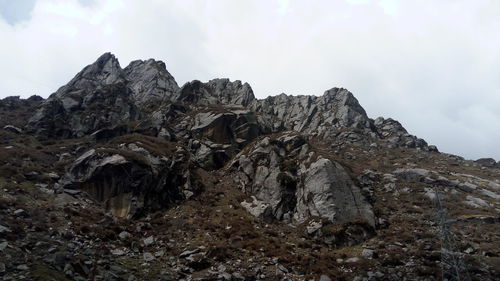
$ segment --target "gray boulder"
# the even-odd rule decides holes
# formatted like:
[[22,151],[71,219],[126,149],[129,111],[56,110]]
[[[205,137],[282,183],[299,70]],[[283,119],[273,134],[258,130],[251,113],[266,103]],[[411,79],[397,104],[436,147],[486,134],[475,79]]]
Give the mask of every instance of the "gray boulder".
[[495,161],[495,159],[491,158],[481,158],[474,161],[475,162],[484,167],[495,168],[500,168],[500,164]]
[[336,223],[343,223],[355,218],[360,218],[374,226],[374,216],[371,205],[366,201],[361,192],[341,165],[314,153],[310,148],[307,140],[304,136],[289,132],[272,139],[267,137],[251,145],[250,149],[239,154],[231,164],[232,168],[236,170],[237,178],[243,191],[249,195],[254,196],[254,206],[259,211],[257,216],[263,216],[268,217],[268,206],[274,219],[300,223],[313,216],[319,216]]
[[312,216],[317,216],[326,218],[331,221],[336,223],[345,222],[356,217],[364,218],[370,225],[375,226],[374,214],[371,206],[362,195],[359,187],[355,186],[352,180],[345,170],[340,164],[324,158],[320,158],[315,163],[314,161],[305,172],[305,177],[303,185],[303,189],[299,189],[297,204],[297,210],[295,214],[296,221],[302,221]]

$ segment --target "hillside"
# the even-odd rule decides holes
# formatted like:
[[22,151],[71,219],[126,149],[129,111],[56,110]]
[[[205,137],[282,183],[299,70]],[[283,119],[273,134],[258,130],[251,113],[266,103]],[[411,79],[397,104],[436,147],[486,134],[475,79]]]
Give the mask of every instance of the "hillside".
[[404,280],[500,280],[500,164],[491,159],[473,161],[457,156],[439,152],[438,148],[411,134],[397,121],[390,118],[370,118],[352,93],[342,88],[329,89],[319,96],[291,96],[284,94],[256,100],[250,84],[226,79],[216,79],[205,82],[195,80],[180,87],[161,60],[136,60],[123,69],[113,54],[105,53],[46,99],[35,96],[25,100],[13,96],[0,101],[0,213],[0,276],[5,280]]

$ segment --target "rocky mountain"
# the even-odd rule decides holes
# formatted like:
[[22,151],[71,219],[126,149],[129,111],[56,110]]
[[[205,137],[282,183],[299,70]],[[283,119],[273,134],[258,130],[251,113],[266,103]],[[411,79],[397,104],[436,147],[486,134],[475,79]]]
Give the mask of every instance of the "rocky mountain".
[[0,133],[0,254],[0,274],[4,280],[379,280],[500,280],[500,164],[493,159],[465,160],[461,157],[438,152],[436,147],[411,134],[397,121],[390,118],[370,118],[352,93],[342,88],[331,88],[319,96],[291,96],[284,94],[257,100],[249,83],[216,78],[205,83],[195,80],[180,87],[162,62],[151,59],[134,61],[122,69],[115,55],[105,53],[47,99],[34,96],[26,100],[10,97],[0,101],[1,128]]

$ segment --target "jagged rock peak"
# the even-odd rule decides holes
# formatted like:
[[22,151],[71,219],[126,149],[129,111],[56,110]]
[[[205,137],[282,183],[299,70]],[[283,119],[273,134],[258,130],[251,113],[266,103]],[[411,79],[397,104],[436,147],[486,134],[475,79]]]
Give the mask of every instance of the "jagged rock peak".
[[283,94],[276,96],[272,96],[262,100],[257,100],[250,105],[251,109],[257,112],[263,113],[269,116],[275,128],[282,128],[321,136],[334,135],[333,132],[346,127],[365,129],[371,129],[371,122],[366,113],[357,100],[349,91],[341,88],[332,88],[324,93],[322,96],[310,96],[306,95],[294,96]]
[[226,78],[224,79],[213,79],[205,83],[196,80],[186,83],[180,90],[177,99],[178,101],[195,103],[204,105],[213,104],[237,105],[246,106],[250,104],[255,98],[252,88],[248,83],[242,83],[239,79],[232,82]]
[[61,88],[55,93],[59,95],[69,91],[81,89],[86,90],[93,90],[99,86],[113,84],[126,81],[118,60],[114,55],[108,52],[102,55],[93,63],[87,66],[81,71],[66,85]]
[[132,90],[134,92],[133,97],[137,105],[142,105],[147,102],[154,102],[166,100],[171,100],[174,94],[178,92],[179,87],[173,76],[167,71],[165,63],[162,61],[151,59],[145,60],[147,61],[139,60],[132,61],[124,70],[124,72],[129,82],[129,86]]

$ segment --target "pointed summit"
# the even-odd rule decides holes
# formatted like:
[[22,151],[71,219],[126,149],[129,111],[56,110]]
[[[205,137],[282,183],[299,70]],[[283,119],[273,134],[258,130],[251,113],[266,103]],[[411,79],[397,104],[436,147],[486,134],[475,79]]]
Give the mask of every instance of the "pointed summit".
[[167,71],[165,63],[159,60],[150,59],[145,61],[141,60],[132,61],[124,70],[124,74],[129,82],[129,86],[134,93],[133,96],[134,100],[137,105],[141,106],[147,103],[154,103],[172,99],[172,97],[179,89],[179,87],[173,76]]
[[58,90],[58,92],[70,90],[85,90],[90,88],[94,88],[98,86],[108,85],[126,81],[118,60],[113,54],[107,52],[100,56],[94,63],[87,66],[81,71],[65,86]]

